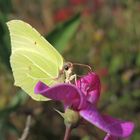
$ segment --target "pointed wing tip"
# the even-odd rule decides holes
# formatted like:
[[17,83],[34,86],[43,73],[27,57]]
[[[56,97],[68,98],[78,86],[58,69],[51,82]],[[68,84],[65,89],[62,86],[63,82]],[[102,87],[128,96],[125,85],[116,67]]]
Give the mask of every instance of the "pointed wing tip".
[[16,19],[12,19],[14,20],[10,20],[7,22],[6,23],[8,27],[9,28],[14,26],[12,25],[23,24],[25,25],[26,24],[29,24],[23,21],[24,20]]
[[11,19],[13,20],[8,20],[10,21],[6,22],[6,24],[10,24],[20,22],[25,22],[19,19]]

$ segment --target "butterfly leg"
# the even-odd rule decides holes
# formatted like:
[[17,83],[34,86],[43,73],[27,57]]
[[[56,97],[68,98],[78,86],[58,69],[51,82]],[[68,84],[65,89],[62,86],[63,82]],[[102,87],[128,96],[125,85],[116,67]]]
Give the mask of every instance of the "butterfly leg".
[[73,80],[74,80],[76,87],[77,85],[77,75],[75,74],[73,75],[71,75],[69,79],[69,82]]

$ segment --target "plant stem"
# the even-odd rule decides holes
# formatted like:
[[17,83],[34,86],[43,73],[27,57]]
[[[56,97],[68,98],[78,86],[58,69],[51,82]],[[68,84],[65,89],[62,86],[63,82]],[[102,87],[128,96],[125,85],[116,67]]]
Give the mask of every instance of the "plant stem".
[[69,140],[71,132],[72,128],[71,130],[71,125],[66,125],[65,136],[64,135],[64,140]]
[[21,138],[17,139],[20,140],[26,140],[28,136],[31,123],[31,115],[28,115],[27,118],[25,127],[22,135]]

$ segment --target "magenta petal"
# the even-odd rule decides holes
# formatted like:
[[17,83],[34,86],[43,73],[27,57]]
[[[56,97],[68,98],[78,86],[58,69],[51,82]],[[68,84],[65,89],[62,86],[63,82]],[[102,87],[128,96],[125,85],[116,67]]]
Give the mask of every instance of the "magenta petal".
[[105,121],[111,125],[109,125],[107,126],[111,129],[118,129],[120,126],[122,130],[122,132],[120,136],[121,137],[127,137],[132,134],[134,127],[134,123],[129,121],[124,121],[117,119],[110,117],[112,116],[103,115]]
[[100,93],[100,80],[97,74],[92,72],[78,80],[77,83],[78,88],[86,95],[87,100],[91,103],[92,103],[96,104],[99,99]]
[[36,84],[36,85],[34,89],[35,94],[39,94],[41,90],[41,92],[42,92],[49,88],[47,85],[40,81]]
[[104,139],[105,140],[118,140],[118,137],[110,135],[111,134],[107,134]]
[[92,106],[92,104],[88,104],[87,109],[82,110],[80,111],[80,115],[85,119],[99,128],[108,133],[114,136],[122,137],[126,137],[130,135],[132,132],[134,128],[134,124],[131,122],[119,121],[121,120],[114,119],[111,117],[101,115],[95,107],[96,106]]
[[36,86],[35,87],[35,93],[38,93],[44,96],[53,100],[61,101],[65,104],[64,105],[68,106],[72,106],[74,109],[78,110],[84,107],[85,98],[83,93],[81,93],[81,91],[75,86],[71,84],[61,84],[51,87],[47,88],[49,87],[47,86],[43,83],[42,82],[38,82]]

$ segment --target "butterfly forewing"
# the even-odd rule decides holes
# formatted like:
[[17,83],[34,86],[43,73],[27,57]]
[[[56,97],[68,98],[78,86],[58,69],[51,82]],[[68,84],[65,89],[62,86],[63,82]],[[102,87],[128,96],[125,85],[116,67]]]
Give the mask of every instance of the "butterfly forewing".
[[63,65],[63,59],[62,57],[52,45],[47,41],[32,27],[28,24],[22,21],[18,20],[13,20],[7,23],[10,33],[11,42],[12,48],[12,53],[10,59],[10,61],[15,81],[15,85],[19,86],[29,94],[33,99],[38,100],[46,100],[46,98],[40,95],[38,95],[34,94],[34,88],[37,82],[40,81],[45,82],[46,84],[51,86],[55,83],[59,82],[63,82],[63,77],[59,79],[61,81],[57,81],[57,77],[59,77],[60,70],[62,69]]

